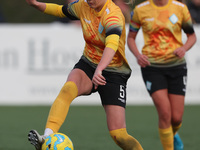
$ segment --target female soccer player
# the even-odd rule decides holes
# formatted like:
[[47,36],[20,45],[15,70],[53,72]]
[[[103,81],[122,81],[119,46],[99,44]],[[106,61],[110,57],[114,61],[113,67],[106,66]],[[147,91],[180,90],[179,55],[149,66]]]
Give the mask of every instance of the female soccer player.
[[125,57],[125,41],[126,37],[125,26],[125,20],[120,8],[113,3],[112,0],[78,0],[65,6],[49,3],[45,3],[34,0],[26,0],[28,4],[34,7],[44,13],[60,17],[67,17],[71,19],[79,19],[81,23],[83,33],[85,41],[85,45],[83,54],[78,62],[68,76],[67,80],[53,104],[50,110],[46,125],[46,128],[43,136],[40,136],[35,130],[31,130],[29,134],[29,141],[35,146],[37,150],[40,150],[45,137],[59,130],[67,115],[70,104],[77,97],[83,95],[88,95],[97,91],[100,95],[103,107],[104,107],[107,119],[107,123],[110,135],[116,143],[119,146],[124,150],[142,150],[140,143],[134,138],[127,133],[126,128],[125,116],[126,96],[126,84],[131,72],[130,68]]
[[[186,5],[175,0],[148,0],[136,6],[136,7],[132,13],[128,38],[128,44],[129,48],[136,58],[138,63],[141,67],[142,74],[144,82],[149,93],[152,98],[158,113],[159,121],[159,133],[161,142],[163,146],[164,150],[183,150],[183,144],[177,132],[181,126],[184,109],[184,101],[186,90],[187,69],[186,62],[184,57],[186,52],[196,43],[196,36],[193,27],[190,14]],[[136,36],[141,26],[142,28],[144,39],[144,45],[142,49],[142,55],[139,51],[135,42]],[[183,45],[182,40],[182,28],[187,36],[187,40]]]

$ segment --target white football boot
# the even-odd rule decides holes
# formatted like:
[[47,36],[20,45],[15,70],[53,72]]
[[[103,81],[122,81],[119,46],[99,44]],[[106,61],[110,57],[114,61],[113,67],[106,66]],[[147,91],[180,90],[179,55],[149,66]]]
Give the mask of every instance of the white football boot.
[[44,143],[45,139],[45,137],[41,135],[35,130],[30,130],[28,136],[28,140],[29,140],[31,144],[35,146],[36,150],[41,150],[42,144]]

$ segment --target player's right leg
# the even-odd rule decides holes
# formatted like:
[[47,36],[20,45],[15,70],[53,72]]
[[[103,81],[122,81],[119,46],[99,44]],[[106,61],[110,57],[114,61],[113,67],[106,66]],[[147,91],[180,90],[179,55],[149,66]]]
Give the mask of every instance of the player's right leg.
[[[67,81],[62,88],[56,99],[51,107],[47,121],[44,135],[47,136],[51,134],[48,129],[52,130],[53,133],[58,132],[58,131],[63,123],[68,113],[69,108],[72,101],[79,95],[89,94],[91,92],[93,85],[91,79],[87,76],[85,72],[80,69],[73,69],[69,75]],[[28,139],[36,148],[36,150],[40,150],[42,143],[41,136],[34,130],[33,130],[29,133],[29,137]]]
[[30,130],[30,132],[28,134],[28,140],[29,140],[31,144],[35,146],[36,150],[41,150],[42,144],[44,143],[45,139],[45,137],[40,135],[36,130]]
[[[46,137],[52,133],[57,132],[59,132],[58,131],[63,123],[68,113],[69,108],[72,101],[77,97],[78,93],[78,89],[77,85],[73,82],[71,81],[67,81],[62,88],[56,99],[51,107],[47,121],[46,126],[45,132],[44,134]],[[35,146],[36,150],[40,150],[44,141],[44,140],[43,136],[39,135],[36,130],[31,130],[28,135],[28,139],[32,145],[33,144]],[[49,132],[49,130],[50,130],[53,132]],[[48,130],[46,129],[50,129]]]
[[53,130],[53,132],[58,132],[66,117],[68,113],[69,108],[72,101],[79,95],[88,94],[91,92],[92,88],[92,83],[91,81],[83,71],[79,69],[74,69],[70,74],[67,81],[61,90],[59,94],[53,104],[50,110],[46,126],[46,128],[49,128]]

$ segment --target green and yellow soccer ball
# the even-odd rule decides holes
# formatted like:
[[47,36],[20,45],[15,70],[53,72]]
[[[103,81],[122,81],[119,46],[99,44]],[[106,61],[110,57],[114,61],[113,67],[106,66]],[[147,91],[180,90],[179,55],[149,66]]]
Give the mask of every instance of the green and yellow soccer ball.
[[45,142],[43,143],[42,148],[41,150],[74,150],[72,141],[71,140],[68,136],[62,133],[54,133],[45,138]]

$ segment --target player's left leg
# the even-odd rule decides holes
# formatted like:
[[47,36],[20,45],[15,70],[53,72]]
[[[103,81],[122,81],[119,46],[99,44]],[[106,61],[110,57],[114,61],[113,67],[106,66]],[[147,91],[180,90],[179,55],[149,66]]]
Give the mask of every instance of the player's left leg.
[[143,149],[139,142],[134,138],[127,133],[126,129],[125,112],[125,108],[120,106],[112,105],[104,105],[105,113],[106,111],[107,122],[108,128],[111,136],[117,145],[123,149],[124,150],[143,150]]
[[172,121],[172,126],[174,134],[174,149],[177,150],[183,150],[183,144],[178,134],[176,133],[179,129],[181,127],[182,119],[184,111],[184,101],[186,92],[187,80],[187,68],[186,64],[178,66],[177,66],[171,69],[170,73],[169,74],[170,78],[168,78],[169,88],[168,86],[169,92],[169,98],[171,106],[172,118],[171,123]]
[[174,150],[183,150],[184,148],[183,142],[182,141],[178,133],[177,132],[174,136]]
[[158,113],[159,129],[159,134],[162,145],[164,150],[174,150],[173,139],[173,132],[171,124],[171,107],[170,102],[168,96],[168,90],[166,89],[161,89],[156,91],[151,95],[153,100],[153,101]]
[[170,104],[171,102],[172,116],[172,125],[174,136],[174,150],[183,150],[184,146],[182,141],[178,133],[177,132],[180,128],[182,124],[182,119],[184,111],[184,102],[185,96],[181,95],[169,94]]

